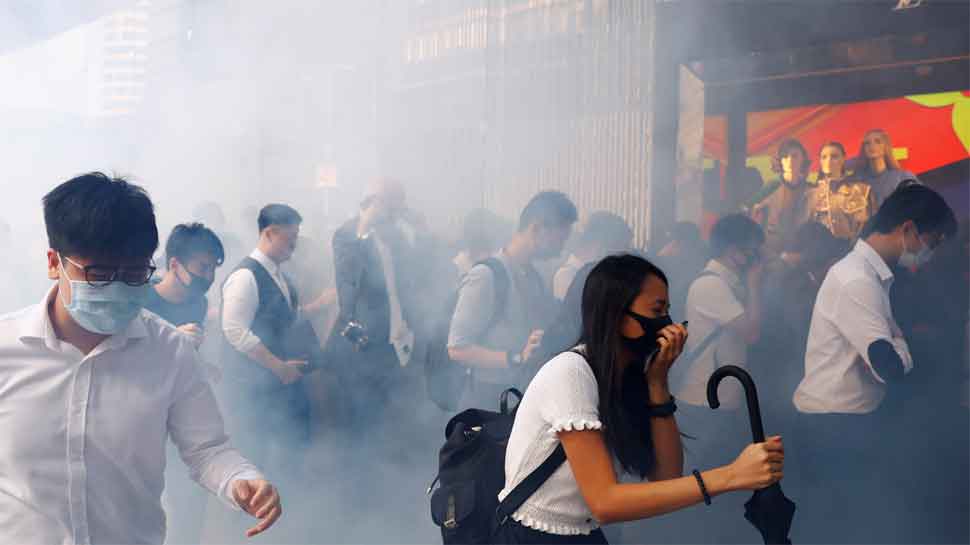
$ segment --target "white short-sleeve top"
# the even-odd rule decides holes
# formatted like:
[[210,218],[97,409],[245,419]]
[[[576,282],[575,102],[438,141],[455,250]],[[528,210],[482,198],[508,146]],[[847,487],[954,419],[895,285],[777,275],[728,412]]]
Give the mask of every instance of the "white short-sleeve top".
[[[530,384],[518,409],[506,452],[505,465],[505,487],[498,496],[501,501],[551,454],[560,443],[556,432],[565,431],[602,429],[598,411],[598,389],[594,374],[583,356],[573,352],[563,352],[544,365]],[[548,533],[566,535],[588,534],[598,526],[581,493],[570,466],[567,460],[511,517],[526,527]]]

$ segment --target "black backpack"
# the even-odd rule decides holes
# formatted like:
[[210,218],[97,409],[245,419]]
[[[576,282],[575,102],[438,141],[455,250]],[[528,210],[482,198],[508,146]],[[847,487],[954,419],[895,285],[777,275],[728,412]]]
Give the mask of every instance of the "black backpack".
[[[505,452],[514,421],[517,406],[510,410],[508,404],[509,394],[515,394],[521,401],[522,395],[518,390],[510,389],[502,393],[499,413],[478,409],[469,409],[458,414],[449,421],[445,429],[446,441],[439,452],[439,472],[429,490],[432,521],[441,528],[443,545],[491,544],[491,537],[499,525],[504,523],[567,459],[561,443],[540,466],[515,487],[500,504],[497,497],[505,484]],[[435,483],[441,483],[435,490]]]
[[[463,365],[450,359],[447,346],[452,320],[459,296],[457,288],[447,299],[432,328],[424,369],[427,393],[431,400],[441,409],[447,411],[456,410],[471,373],[470,369]],[[502,317],[509,296],[510,280],[503,263],[496,258],[490,258],[476,264],[488,267],[491,271],[494,279],[495,297],[494,310],[485,333],[491,330]]]

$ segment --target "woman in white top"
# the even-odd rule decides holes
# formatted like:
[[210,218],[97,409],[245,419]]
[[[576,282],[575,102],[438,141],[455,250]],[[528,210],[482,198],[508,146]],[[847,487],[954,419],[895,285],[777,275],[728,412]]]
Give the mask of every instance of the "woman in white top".
[[[599,525],[653,517],[693,505],[728,491],[760,489],[781,480],[784,454],[780,436],[747,447],[732,464],[682,478],[683,452],[680,433],[673,412],[676,408],[667,384],[668,371],[680,353],[688,334],[684,326],[672,324],[669,316],[668,283],[662,271],[641,257],[623,255],[604,258],[592,271],[585,285],[582,303],[582,343],[576,352],[564,352],[544,365],[530,385],[520,405],[508,445],[505,464],[506,482],[500,500],[547,458],[561,442],[568,460],[509,518],[500,525],[493,540],[497,543],[607,543]],[[650,482],[619,483],[618,473],[625,472]]]

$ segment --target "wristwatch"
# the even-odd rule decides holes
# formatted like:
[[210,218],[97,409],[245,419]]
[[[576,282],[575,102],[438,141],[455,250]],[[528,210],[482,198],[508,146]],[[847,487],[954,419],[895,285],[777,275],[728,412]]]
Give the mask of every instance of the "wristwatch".
[[515,366],[521,365],[523,363],[523,359],[521,353],[518,353],[511,351],[506,352],[507,361],[510,367]]

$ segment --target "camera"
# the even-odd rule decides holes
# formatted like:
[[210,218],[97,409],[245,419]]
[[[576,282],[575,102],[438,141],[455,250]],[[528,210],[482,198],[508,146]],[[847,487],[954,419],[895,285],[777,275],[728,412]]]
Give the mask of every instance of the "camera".
[[366,329],[362,324],[352,319],[343,329],[340,334],[350,342],[353,346],[355,351],[361,351],[367,348],[369,341]]

